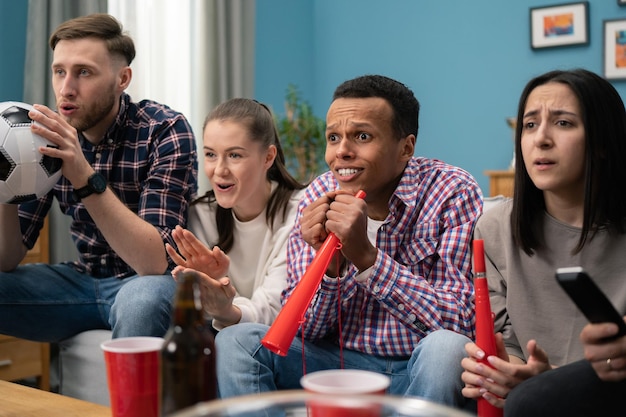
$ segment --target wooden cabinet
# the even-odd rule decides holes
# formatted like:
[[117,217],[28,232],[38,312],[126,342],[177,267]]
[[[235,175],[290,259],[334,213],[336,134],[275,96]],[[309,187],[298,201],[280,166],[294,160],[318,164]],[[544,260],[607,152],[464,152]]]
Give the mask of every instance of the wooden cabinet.
[[489,196],[495,196],[502,195],[508,197],[513,197],[514,181],[514,170],[489,170],[484,172],[489,178]]
[[26,256],[22,262],[22,264],[31,263],[49,263],[49,231],[48,218],[45,219],[44,225],[41,231],[38,239],[33,248],[28,252]]
[[42,343],[25,340],[3,335],[0,335],[0,379],[9,381],[23,379],[33,377],[37,377],[40,389],[50,390],[49,374],[50,352],[48,343]]
[[[0,379],[9,381],[34,377],[38,378],[39,388],[49,391],[50,387],[50,348],[48,343],[42,343],[25,340],[3,335],[0,335]],[[29,251],[22,263],[35,263],[40,262],[49,263],[49,235],[48,222],[47,218],[38,240],[33,249]]]

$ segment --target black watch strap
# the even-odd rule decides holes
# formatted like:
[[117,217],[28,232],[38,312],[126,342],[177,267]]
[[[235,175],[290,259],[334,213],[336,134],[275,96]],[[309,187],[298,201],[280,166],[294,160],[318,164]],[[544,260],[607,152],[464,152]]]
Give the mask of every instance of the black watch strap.
[[84,198],[94,193],[99,194],[103,193],[106,190],[107,184],[106,178],[100,173],[96,172],[89,177],[87,185],[83,187],[73,190],[73,196],[76,201],[80,201]]

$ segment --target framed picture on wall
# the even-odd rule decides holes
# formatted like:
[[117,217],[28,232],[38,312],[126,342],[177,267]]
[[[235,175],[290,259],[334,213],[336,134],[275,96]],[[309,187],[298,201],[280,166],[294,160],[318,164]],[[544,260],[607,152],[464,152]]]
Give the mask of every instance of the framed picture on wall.
[[604,30],[604,46],[603,50],[604,64],[604,76],[608,79],[626,79],[626,19],[618,19],[616,20],[606,20],[603,22]]
[[588,2],[578,2],[557,5],[537,7],[530,9],[530,25],[531,45],[532,49],[579,45],[585,45],[589,43],[589,35]]

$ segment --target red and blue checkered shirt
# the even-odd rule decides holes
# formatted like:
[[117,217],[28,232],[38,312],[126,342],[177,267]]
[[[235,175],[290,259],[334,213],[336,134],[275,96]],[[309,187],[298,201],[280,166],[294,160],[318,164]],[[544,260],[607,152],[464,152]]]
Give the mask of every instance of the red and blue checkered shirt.
[[[198,166],[196,145],[192,129],[185,117],[166,106],[149,100],[133,103],[128,95],[124,94],[121,99],[121,106],[116,119],[100,143],[94,146],[79,133],[79,139],[85,156],[95,170],[106,177],[109,186],[121,201],[133,212],[158,229],[163,240],[172,244],[171,231],[177,225],[186,225],[188,206],[197,191],[197,174]],[[72,218],[71,235],[79,254],[78,261],[72,263],[77,270],[95,277],[126,277],[136,274],[110,247],[82,203],[76,201],[72,196],[73,186],[63,176],[50,193],[36,201],[21,204],[18,209],[24,244],[31,249],[38,237],[45,218],[55,197],[62,212]]]
[[[341,317],[342,344],[345,348],[383,357],[409,357],[420,339],[433,330],[445,328],[473,337],[474,316],[471,259],[471,242],[475,223],[482,211],[482,194],[473,177],[463,170],[432,159],[414,157],[408,164],[398,185],[389,202],[389,213],[377,232],[376,243],[378,254],[374,265],[366,271],[359,271],[350,262],[339,279],[325,276],[306,313],[301,329],[306,340],[330,339],[338,341],[338,317]],[[283,294],[283,304],[292,292],[314,257],[316,251],[302,239],[299,222],[304,208],[329,191],[337,189],[338,185],[332,173],[327,172],[313,181],[307,189],[299,207],[295,226],[290,236],[288,246],[288,284]],[[338,285],[341,296],[341,315],[338,314]]]

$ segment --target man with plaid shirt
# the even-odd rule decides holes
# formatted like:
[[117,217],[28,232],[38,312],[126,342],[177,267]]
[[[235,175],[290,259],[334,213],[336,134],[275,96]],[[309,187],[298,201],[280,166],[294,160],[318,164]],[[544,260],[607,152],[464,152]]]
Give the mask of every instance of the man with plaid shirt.
[[[304,317],[300,335],[295,338],[284,358],[260,345],[268,327],[257,324],[240,324],[221,331],[217,336],[219,390],[222,397],[284,389],[299,389],[302,373],[335,368],[360,369],[387,374],[392,379],[388,392],[395,395],[428,397],[440,374],[449,366],[459,367],[458,362],[436,363],[429,360],[428,350],[420,342],[435,329],[451,329],[457,334],[473,337],[473,290],[471,268],[471,242],[474,225],[482,210],[482,195],[474,179],[465,171],[436,160],[414,156],[418,124],[419,103],[409,88],[385,76],[369,75],[344,82],[336,89],[326,119],[326,160],[331,170],[312,181],[305,191],[288,244],[288,283],[283,295],[283,303],[289,298],[330,232],[337,236],[341,247],[327,269]],[[367,193],[364,201],[354,196],[358,189]]]
[[[113,337],[134,336],[163,336],[168,327],[175,282],[169,273],[171,266],[163,243],[173,243],[170,233],[176,225],[185,225],[189,203],[197,189],[197,154],[193,132],[184,116],[161,104],[146,100],[136,103],[124,92],[132,77],[131,65],[135,52],[132,39],[123,33],[119,22],[107,14],[95,14],[70,20],[60,25],[49,39],[53,50],[52,81],[58,112],[38,104],[29,116],[35,121],[33,132],[51,141],[56,147],[39,148],[41,153],[62,160],[62,177],[49,193],[38,200],[15,205],[0,203],[0,333],[38,341],[58,341],[90,329],[113,329]],[[40,264],[18,265],[37,240],[45,218],[55,198],[62,212],[72,218],[71,234],[79,254],[78,261],[52,265]]]

